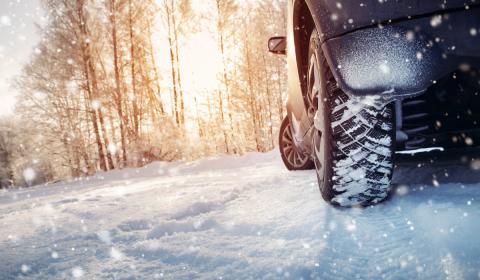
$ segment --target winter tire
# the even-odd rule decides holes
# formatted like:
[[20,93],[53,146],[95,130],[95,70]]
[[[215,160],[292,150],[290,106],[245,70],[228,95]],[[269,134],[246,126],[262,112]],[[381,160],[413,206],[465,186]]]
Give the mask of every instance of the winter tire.
[[360,206],[365,206],[378,203],[387,198],[389,192],[393,169],[392,157],[394,153],[393,120],[392,106],[385,103],[350,96],[339,89],[325,58],[322,53],[317,33],[315,29],[311,37],[309,51],[309,60],[307,76],[307,93],[312,105],[317,107],[314,121],[315,129],[313,136],[313,157],[321,194],[326,201],[335,205],[347,207]]

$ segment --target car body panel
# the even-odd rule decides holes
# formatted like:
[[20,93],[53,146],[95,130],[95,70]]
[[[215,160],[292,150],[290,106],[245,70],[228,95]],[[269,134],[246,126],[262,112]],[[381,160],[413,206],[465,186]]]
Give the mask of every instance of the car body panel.
[[[433,13],[442,12],[447,10],[462,9],[479,3],[475,0],[373,0],[351,1],[325,0],[305,0],[320,31],[320,36],[323,41],[349,32],[369,25],[404,19],[411,17],[428,15]],[[298,2],[301,0],[294,0]]]
[[379,27],[373,27],[359,30],[325,41],[322,46],[323,51],[327,57],[329,64],[340,87],[346,92],[356,96],[375,95],[389,98],[396,97],[402,98],[422,93],[438,80],[443,77],[467,64],[471,67],[479,68],[480,50],[480,34],[480,8],[452,12],[436,19],[438,22],[432,25],[432,18],[428,17],[415,19]]
[[[322,49],[341,89],[352,95],[372,95],[395,99],[399,99],[422,93],[438,79],[464,65],[480,67],[480,9],[478,4],[466,5],[475,1],[453,0],[444,5],[445,0],[413,1],[381,1],[377,0],[341,2],[341,9],[336,3],[340,1],[314,0],[290,0],[288,4],[287,40],[288,90],[287,110],[292,123],[298,123],[294,127],[297,140],[301,142],[312,126],[312,121],[305,108],[305,90],[304,71],[299,50],[298,24],[294,16],[299,2],[306,3],[322,39]],[[477,34],[473,35],[472,28]]]
[[310,126],[304,102],[302,86],[303,81],[301,80],[299,68],[297,62],[297,58],[296,43],[294,39],[294,34],[293,1],[289,1],[287,9],[288,16],[287,19],[287,54],[288,76],[288,91],[287,108],[288,116],[291,120],[294,137],[296,141],[302,141],[303,137],[306,133]]

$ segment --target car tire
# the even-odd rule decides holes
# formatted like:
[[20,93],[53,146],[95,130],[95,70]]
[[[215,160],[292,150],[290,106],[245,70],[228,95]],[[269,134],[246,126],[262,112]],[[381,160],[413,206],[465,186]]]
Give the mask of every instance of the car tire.
[[309,60],[307,76],[307,93],[314,104],[316,113],[314,118],[315,130],[312,137],[312,144],[313,156],[320,190],[324,199],[332,204],[345,207],[366,206],[379,203],[388,197],[391,187],[391,182],[393,171],[394,139],[394,117],[392,104],[388,104],[371,98],[360,98],[351,96],[341,90],[338,86],[323,54],[320,45],[320,41],[316,30],[314,30],[310,39]]
[[314,169],[314,165],[313,162],[308,154],[306,154],[297,147],[294,140],[290,121],[287,116],[283,121],[280,129],[279,138],[279,146],[282,160],[287,169],[291,171],[304,170]]

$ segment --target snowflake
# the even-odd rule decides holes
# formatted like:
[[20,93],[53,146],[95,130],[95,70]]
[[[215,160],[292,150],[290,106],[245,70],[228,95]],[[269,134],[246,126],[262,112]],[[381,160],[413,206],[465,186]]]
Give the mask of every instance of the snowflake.
[[470,31],[470,35],[472,36],[476,36],[477,34],[478,33],[476,28],[471,28]]
[[108,151],[111,152],[109,153],[113,155],[117,154],[118,150],[117,145],[112,143],[111,142],[108,146]]
[[29,272],[30,271],[30,267],[28,265],[24,264],[22,264],[21,269],[22,273],[24,273],[24,274]]
[[75,278],[81,278],[84,274],[84,272],[82,268],[80,267],[74,267],[72,270],[72,276]]
[[99,110],[101,107],[101,102],[97,100],[93,100],[95,101],[92,101],[91,105],[94,110]]
[[35,178],[36,177],[36,173],[32,168],[28,168],[24,170],[23,173],[24,180],[28,182],[32,182]]
[[111,258],[115,259],[116,260],[121,260],[123,258],[123,254],[119,249],[112,247],[110,253]]
[[441,15],[437,15],[432,17],[430,23],[432,27],[437,27],[441,25],[442,23],[442,17]]
[[0,26],[11,26],[11,21],[10,17],[6,15],[2,15],[0,18]]
[[409,190],[408,186],[403,185],[401,186],[400,186],[396,189],[396,193],[401,196],[403,196],[407,194],[408,194]]

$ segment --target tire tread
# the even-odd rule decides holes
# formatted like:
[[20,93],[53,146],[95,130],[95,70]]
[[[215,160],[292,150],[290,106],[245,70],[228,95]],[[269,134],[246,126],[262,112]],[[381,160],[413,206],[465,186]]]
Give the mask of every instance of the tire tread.
[[330,120],[332,133],[331,142],[332,149],[331,154],[333,162],[332,168],[331,193],[331,203],[342,206],[365,206],[378,203],[387,198],[391,188],[390,184],[393,172],[393,149],[394,145],[393,132],[393,109],[391,105],[370,105],[348,95],[339,89],[324,57],[320,57],[320,62],[326,78],[328,99],[328,104],[331,110]]

